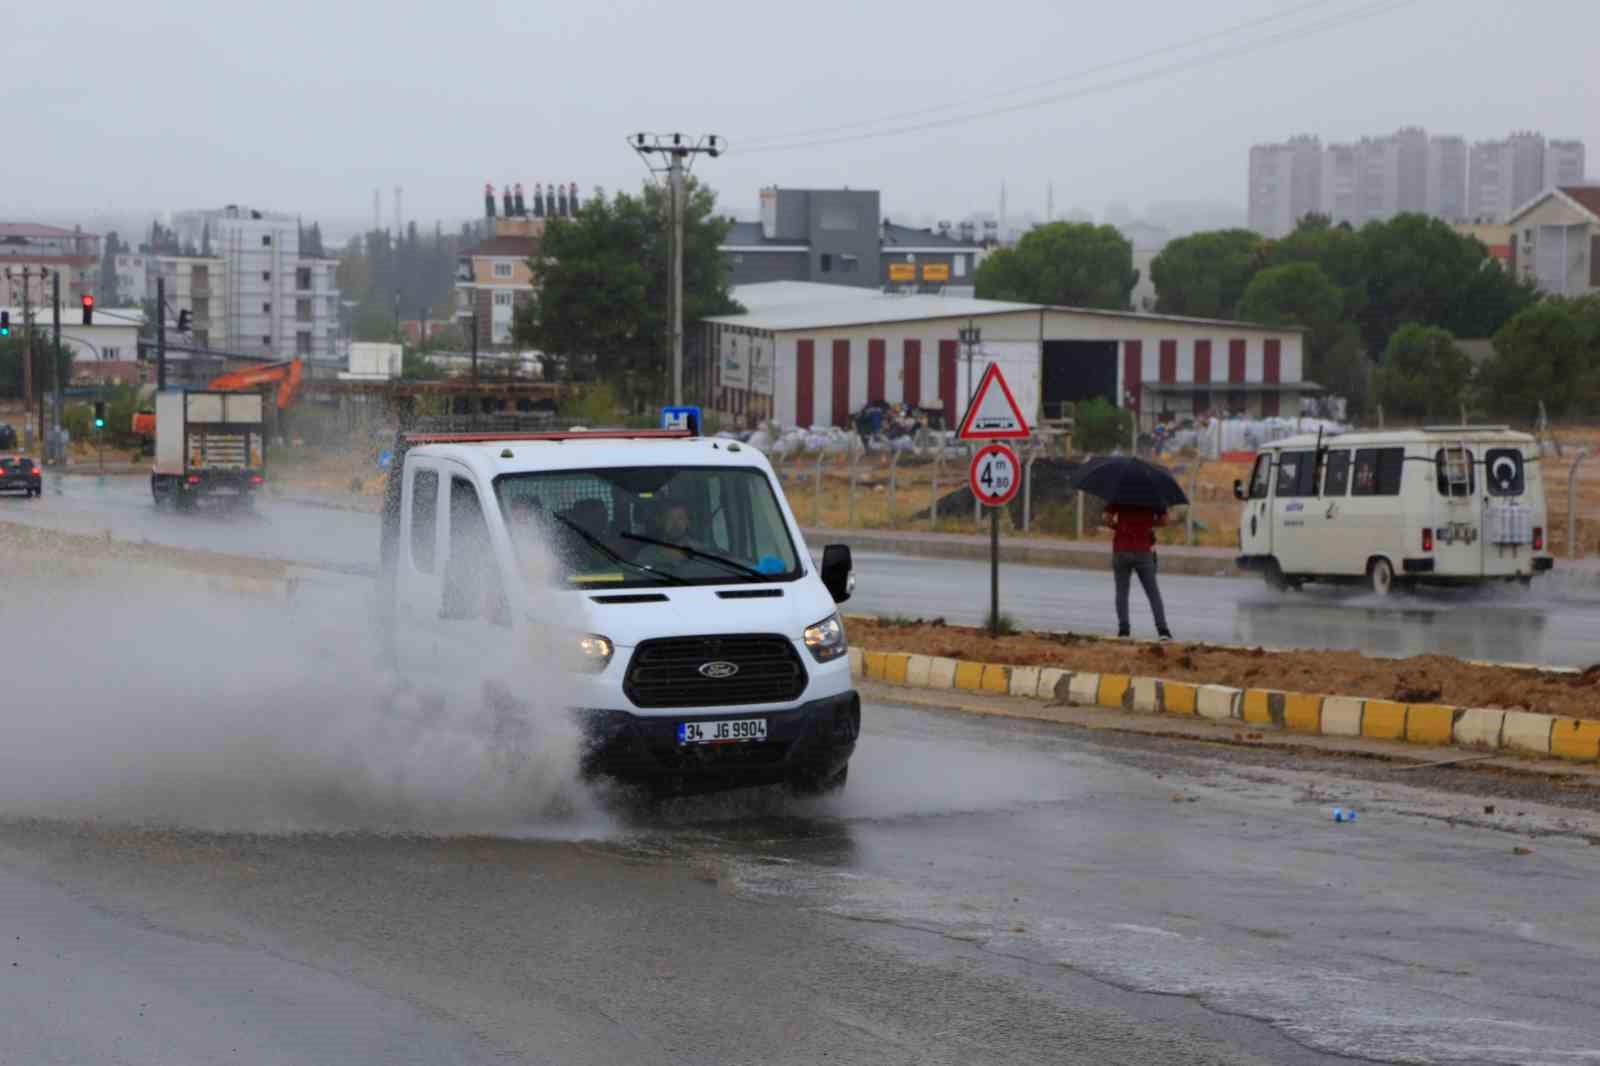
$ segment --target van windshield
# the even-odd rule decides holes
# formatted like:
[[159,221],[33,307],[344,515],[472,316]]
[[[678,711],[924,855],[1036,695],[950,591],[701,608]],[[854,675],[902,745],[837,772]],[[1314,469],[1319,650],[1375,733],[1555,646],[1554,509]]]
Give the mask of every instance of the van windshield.
[[747,467],[619,467],[503,475],[495,480],[496,494],[526,574],[541,545],[553,554],[560,583],[583,588],[630,588],[666,585],[788,581],[800,576],[798,555],[770,482],[762,471]]

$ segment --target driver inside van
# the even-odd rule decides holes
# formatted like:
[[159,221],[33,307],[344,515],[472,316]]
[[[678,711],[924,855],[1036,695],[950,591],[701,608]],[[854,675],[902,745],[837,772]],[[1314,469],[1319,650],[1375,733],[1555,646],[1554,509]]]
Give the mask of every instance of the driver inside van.
[[[686,503],[667,500],[663,503],[650,525],[649,536],[656,540],[701,551],[703,547],[690,535],[691,521]],[[691,557],[690,553],[662,545],[646,543],[639,553],[636,560],[645,566],[668,567],[680,564]]]

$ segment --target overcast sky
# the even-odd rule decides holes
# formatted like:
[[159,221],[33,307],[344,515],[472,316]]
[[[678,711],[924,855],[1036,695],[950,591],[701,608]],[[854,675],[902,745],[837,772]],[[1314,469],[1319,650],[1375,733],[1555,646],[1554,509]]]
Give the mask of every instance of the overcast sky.
[[[1313,33],[1311,27],[1372,9],[1377,0],[1143,0],[1139,3],[1074,0],[808,0],[804,2],[583,0],[415,5],[365,0],[78,2],[35,6],[6,21],[3,44],[8,153],[0,183],[0,217],[246,204],[328,219],[370,219],[373,187],[382,187],[386,222],[394,185],[403,186],[406,218],[456,220],[478,213],[485,180],[637,186],[645,172],[623,138],[634,130],[717,132],[732,141],[733,153],[697,165],[728,208],[753,211],[760,185],[879,187],[887,214],[956,216],[995,206],[1004,179],[1012,212],[1044,210],[1046,181],[1054,181],[1056,210],[1213,199],[1244,207],[1248,146],[1303,131],[1338,140],[1412,124],[1481,140],[1525,128],[1587,141],[1590,177],[1600,174],[1600,5],[1596,0],[1403,0],[1392,10]],[[863,120],[926,111],[886,125],[905,126],[1068,92],[1082,95],[1011,113],[893,136],[772,151],[760,139],[807,131],[872,132]],[[1275,19],[1130,64],[1124,60],[1274,15]],[[1212,63],[1200,58],[1280,35],[1301,36]],[[1187,68],[1118,87],[1109,84],[1183,62]]]

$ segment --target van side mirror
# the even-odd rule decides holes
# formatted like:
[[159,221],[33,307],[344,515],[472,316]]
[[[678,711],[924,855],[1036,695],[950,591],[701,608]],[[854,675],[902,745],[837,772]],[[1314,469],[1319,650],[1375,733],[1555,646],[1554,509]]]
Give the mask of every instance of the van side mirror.
[[1235,479],[1233,483],[1233,493],[1236,500],[1242,501],[1246,499],[1246,495],[1243,482],[1239,479]]
[[846,545],[835,544],[824,547],[820,573],[821,580],[831,595],[835,603],[842,603],[848,600],[853,592],[854,582],[852,554],[850,547]]

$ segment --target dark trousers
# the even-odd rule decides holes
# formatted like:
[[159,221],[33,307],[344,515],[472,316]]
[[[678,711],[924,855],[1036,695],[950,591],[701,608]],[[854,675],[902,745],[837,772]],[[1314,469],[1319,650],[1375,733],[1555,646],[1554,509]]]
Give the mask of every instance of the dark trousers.
[[1119,630],[1130,629],[1129,614],[1129,598],[1131,578],[1136,573],[1149,601],[1158,632],[1166,632],[1168,628],[1163,602],[1157,585],[1156,570],[1156,558],[1154,552],[1114,552],[1113,557],[1113,567],[1115,586],[1115,601]]

